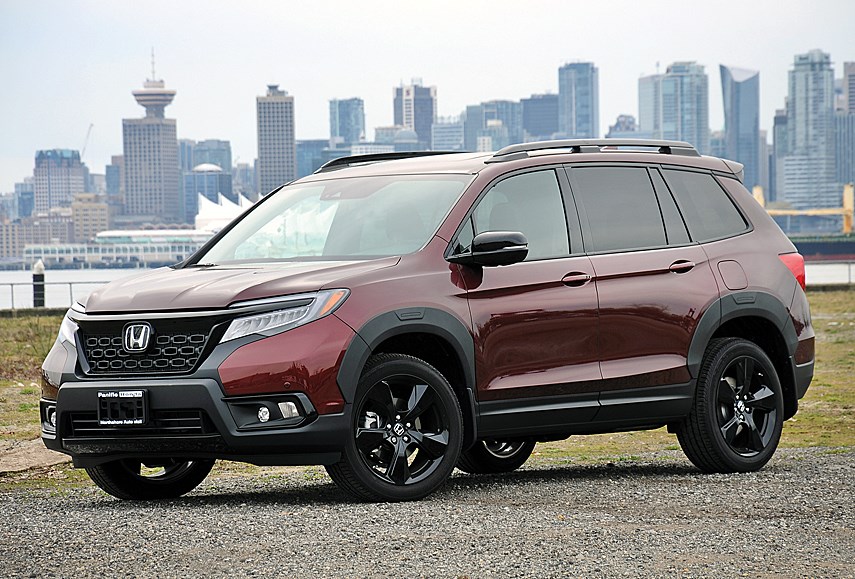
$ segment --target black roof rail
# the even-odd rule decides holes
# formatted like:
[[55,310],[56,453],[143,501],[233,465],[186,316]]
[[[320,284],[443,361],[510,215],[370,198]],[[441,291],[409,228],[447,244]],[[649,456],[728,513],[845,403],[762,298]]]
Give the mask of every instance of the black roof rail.
[[385,161],[405,159],[426,156],[460,153],[462,151],[407,151],[403,152],[395,152],[377,153],[347,156],[334,159],[326,163],[314,172],[316,174],[335,170],[357,165],[368,164]]
[[529,157],[528,152],[556,149],[570,149],[570,153],[599,153],[605,148],[631,147],[636,148],[656,148],[658,153],[663,154],[694,156],[701,156],[691,143],[681,141],[636,139],[569,139],[563,140],[541,141],[511,145],[503,148],[494,154],[487,162],[500,162]]

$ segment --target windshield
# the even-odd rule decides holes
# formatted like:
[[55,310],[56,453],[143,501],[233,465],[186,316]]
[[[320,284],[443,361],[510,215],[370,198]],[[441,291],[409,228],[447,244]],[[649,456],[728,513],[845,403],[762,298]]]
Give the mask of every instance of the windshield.
[[195,262],[217,264],[238,261],[363,258],[399,255],[413,252],[425,245],[471,180],[472,175],[397,175],[338,179],[288,186],[278,191],[253,210]]

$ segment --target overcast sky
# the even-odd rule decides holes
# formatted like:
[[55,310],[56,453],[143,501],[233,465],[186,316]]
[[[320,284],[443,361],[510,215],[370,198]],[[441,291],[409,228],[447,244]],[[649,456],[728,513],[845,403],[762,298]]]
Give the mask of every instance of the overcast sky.
[[155,49],[157,76],[178,93],[166,116],[177,119],[179,138],[230,140],[234,159],[249,163],[256,155],[255,97],[264,93],[267,84],[277,84],[295,97],[297,139],[328,138],[328,99],[363,97],[369,139],[375,126],[393,124],[392,88],[415,77],[437,87],[439,116],[458,115],[466,105],[493,99],[519,99],[535,93],[557,92],[557,67],[574,60],[593,61],[599,68],[601,134],[622,113],[637,115],[637,78],[679,60],[694,60],[704,65],[709,76],[711,130],[723,128],[719,63],[761,71],[761,128],[770,129],[775,108],[783,107],[793,55],[817,48],[830,52],[838,77],[844,61],[855,61],[855,0],[576,1],[495,0],[485,1],[276,1],[174,0],[116,1],[0,0],[0,192],[13,191],[13,184],[32,174],[35,150],[61,148],[82,149],[89,126],[94,125],[83,159],[94,173],[103,173],[111,155],[122,154],[121,119],[144,115],[130,93],[151,76],[150,52]]

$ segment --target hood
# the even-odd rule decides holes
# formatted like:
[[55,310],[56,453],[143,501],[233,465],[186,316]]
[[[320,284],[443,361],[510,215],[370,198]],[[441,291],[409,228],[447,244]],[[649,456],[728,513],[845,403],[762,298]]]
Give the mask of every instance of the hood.
[[86,313],[99,313],[215,309],[228,307],[231,303],[313,291],[338,285],[346,287],[345,278],[395,265],[399,260],[398,256],[367,261],[307,262],[290,262],[271,264],[256,264],[175,269],[162,268],[114,281],[94,291],[84,302]]

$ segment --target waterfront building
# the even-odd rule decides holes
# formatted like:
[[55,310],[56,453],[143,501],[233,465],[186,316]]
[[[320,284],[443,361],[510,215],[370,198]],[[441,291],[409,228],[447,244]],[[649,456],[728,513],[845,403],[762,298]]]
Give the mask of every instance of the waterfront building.
[[394,89],[394,123],[416,132],[418,139],[418,150],[425,150],[429,148],[431,140],[431,126],[436,122],[437,114],[437,90],[435,86],[422,86],[420,79],[413,79],[410,85],[402,85]]
[[329,101],[330,121],[330,143],[335,145],[342,144],[348,146],[365,140],[365,124],[364,103],[361,98],[351,98],[347,99],[333,99]]
[[268,85],[266,95],[256,97],[257,119],[258,156],[256,167],[260,195],[265,195],[281,185],[295,179],[297,175],[294,98],[276,85]]
[[431,130],[431,149],[437,151],[458,151],[463,150],[464,138],[464,124],[459,117],[451,117],[447,118],[440,118],[437,123],[433,124]]
[[761,161],[759,117],[759,72],[745,69],[720,65],[720,69],[724,111],[724,135],[725,145],[722,157],[744,164],[744,185],[750,190],[760,182],[759,178]]
[[566,138],[596,138],[600,135],[599,122],[598,68],[591,62],[574,62],[566,64],[558,69],[559,102],[558,115],[559,130]]
[[776,145],[778,181],[783,186],[777,195],[797,209],[840,207],[840,189],[835,175],[834,98],[834,81],[830,55],[818,50],[795,56],[793,68],[789,73],[788,93],[786,103],[786,137],[780,148]]
[[678,140],[690,142],[702,154],[708,154],[710,150],[708,91],[708,79],[703,66],[691,61],[674,62],[667,67],[665,74],[650,75],[641,77],[638,84],[639,98],[639,120],[640,130],[656,139]]
[[71,205],[73,228],[73,240],[80,243],[84,243],[94,238],[99,232],[111,229],[112,225],[111,207],[105,195],[92,193],[76,194]]
[[78,151],[66,149],[38,150],[35,156],[35,166],[33,174],[34,196],[34,212],[39,213],[46,213],[54,208],[70,206],[73,196],[86,191],[86,174]]
[[70,243],[73,238],[73,229],[71,208],[56,208],[45,214],[32,216],[9,222],[0,222],[0,259],[13,260],[20,260],[25,246],[29,244],[58,242],[63,243]]
[[132,93],[137,103],[145,108],[145,118],[123,119],[123,147],[125,186],[125,213],[141,221],[173,223],[183,220],[180,196],[180,167],[176,120],[165,118],[164,110],[174,99],[176,91],[166,89],[163,80],[148,79],[143,88]]
[[528,98],[524,98],[520,101],[522,121],[523,141],[550,140],[559,130],[559,94],[533,94]]
[[233,193],[231,173],[225,171],[217,165],[210,163],[203,163],[194,167],[192,171],[185,172],[183,177],[184,213],[186,222],[193,222],[199,210],[198,203],[199,195],[212,201],[216,202],[221,195],[237,203],[237,195]]

